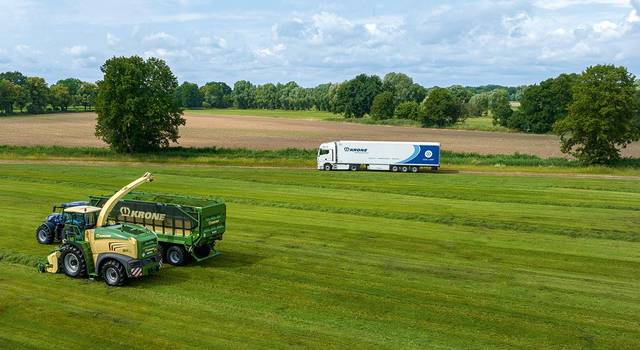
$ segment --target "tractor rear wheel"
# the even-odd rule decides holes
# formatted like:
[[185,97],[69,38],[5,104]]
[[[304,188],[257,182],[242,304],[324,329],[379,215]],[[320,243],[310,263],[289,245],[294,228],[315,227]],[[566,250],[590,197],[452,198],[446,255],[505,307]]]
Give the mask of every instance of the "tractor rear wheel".
[[87,268],[85,260],[82,251],[77,247],[73,245],[69,244],[64,244],[60,249],[60,260],[62,263],[61,265],[62,269],[67,276],[75,278],[80,277],[84,277],[87,272]]
[[186,264],[187,257],[185,249],[181,246],[173,245],[168,247],[165,251],[165,257],[164,261],[172,265],[179,266]]
[[127,275],[125,269],[120,262],[110,259],[103,264],[101,270],[101,275],[106,284],[110,286],[120,286],[124,284],[127,279]]
[[45,223],[44,223],[38,227],[36,231],[36,238],[39,244],[49,244],[53,243],[54,239],[54,229],[51,227],[52,225]]

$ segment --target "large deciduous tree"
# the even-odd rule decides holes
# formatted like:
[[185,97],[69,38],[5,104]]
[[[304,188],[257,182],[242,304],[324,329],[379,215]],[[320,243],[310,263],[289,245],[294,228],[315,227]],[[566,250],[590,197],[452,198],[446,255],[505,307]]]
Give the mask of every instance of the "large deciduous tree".
[[197,84],[188,82],[184,82],[176,89],[176,97],[180,106],[187,108],[198,108],[202,106],[203,98],[202,92],[199,89]]
[[67,110],[68,106],[72,104],[73,101],[72,96],[66,86],[58,83],[50,87],[49,102],[53,108],[58,110],[63,111]]
[[18,86],[14,84],[8,80],[0,79],[0,110],[5,112],[3,113],[8,114],[13,113],[13,106],[17,99],[18,95]]
[[26,106],[28,111],[35,114],[43,113],[46,109],[49,99],[49,88],[47,84],[43,78],[37,77],[27,77],[25,85],[26,93],[28,97],[28,101]]
[[503,89],[498,89],[491,93],[489,99],[489,109],[493,118],[493,123],[499,125],[507,127],[510,125],[510,122],[513,112],[511,108],[507,91]]
[[442,88],[432,88],[423,103],[423,113],[421,116],[422,125],[426,127],[443,127],[455,124],[461,118],[461,107],[458,100],[452,95],[448,89]]
[[370,112],[371,105],[374,98],[377,94],[381,92],[382,82],[379,77],[375,75],[369,76],[365,74],[360,74],[354,78],[341,84],[338,88],[336,94],[337,111],[344,113],[346,117],[353,117],[360,118]]
[[635,95],[636,91],[634,85],[635,77],[623,67],[616,67],[612,65],[599,65],[589,67],[578,78],[573,87],[573,100],[569,106],[567,115],[556,122],[555,130],[561,137],[561,150],[574,156],[579,160],[589,164],[608,163],[620,158],[620,149],[640,138],[640,126],[637,121],[638,105]]
[[199,88],[203,96],[203,107],[208,108],[226,108],[232,105],[233,101],[232,90],[226,83],[222,82],[209,82]]
[[562,74],[557,77],[545,80],[538,84],[529,87],[523,91],[519,111],[522,114],[517,123],[508,126],[522,131],[536,133],[546,133],[552,130],[554,123],[567,115],[568,107],[572,100],[572,87],[577,78],[577,74]]
[[96,129],[96,135],[110,145],[115,151],[128,153],[152,151],[169,146],[170,142],[178,142],[178,127],[185,124],[185,120],[182,116],[182,111],[175,99],[175,92],[178,85],[176,78],[163,60],[152,58],[145,60],[138,56],[130,57],[115,57],[108,60],[100,67],[105,76],[102,81],[98,82],[98,90],[96,102],[96,110],[98,114]]
[[384,91],[374,97],[370,112],[371,117],[375,119],[385,119],[392,118],[394,114],[395,106],[394,99],[394,95],[388,91]]
[[243,80],[239,80],[234,84],[233,93],[233,99],[235,108],[246,109],[253,108],[255,105],[255,86],[251,82]]

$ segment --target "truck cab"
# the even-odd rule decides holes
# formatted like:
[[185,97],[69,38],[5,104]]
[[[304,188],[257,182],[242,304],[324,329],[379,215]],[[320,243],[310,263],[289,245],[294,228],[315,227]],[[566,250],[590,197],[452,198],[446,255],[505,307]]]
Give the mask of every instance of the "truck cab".
[[329,143],[324,143],[320,145],[318,150],[317,157],[317,170],[332,170],[336,161],[335,146],[335,142]]

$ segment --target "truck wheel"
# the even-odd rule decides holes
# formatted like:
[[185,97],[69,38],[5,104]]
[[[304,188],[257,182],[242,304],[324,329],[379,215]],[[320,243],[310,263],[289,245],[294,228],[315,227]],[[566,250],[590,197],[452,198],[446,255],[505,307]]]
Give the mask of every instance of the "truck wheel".
[[419,170],[419,168],[415,166],[413,166],[412,165],[411,170],[413,173],[417,173]]
[[402,166],[401,170],[405,173],[408,172],[409,168],[406,166]]
[[391,167],[391,170],[394,172],[398,172],[399,169],[398,166],[395,165]]
[[431,169],[432,171],[436,171],[440,168],[437,166],[432,166]]
[[87,271],[86,263],[81,250],[77,247],[69,244],[64,244],[60,249],[60,260],[62,263],[62,269],[67,276],[75,278],[85,276]]
[[195,256],[200,259],[207,257],[211,252],[211,247],[206,245],[202,246],[195,247],[193,251]]
[[324,165],[324,170],[327,171],[331,171],[332,169],[332,168],[331,164],[328,164],[328,163]]
[[350,165],[350,170],[352,171],[356,171],[358,170],[358,166],[354,164]]
[[172,245],[165,250],[165,261],[172,265],[179,266],[186,264],[186,252],[182,246]]
[[47,223],[44,223],[37,228],[36,233],[36,238],[39,244],[51,244],[54,240],[54,229],[52,229],[51,225]]
[[101,270],[101,276],[107,285],[112,286],[120,286],[124,284],[127,279],[127,275],[125,269],[122,264],[115,260],[110,259],[103,264]]

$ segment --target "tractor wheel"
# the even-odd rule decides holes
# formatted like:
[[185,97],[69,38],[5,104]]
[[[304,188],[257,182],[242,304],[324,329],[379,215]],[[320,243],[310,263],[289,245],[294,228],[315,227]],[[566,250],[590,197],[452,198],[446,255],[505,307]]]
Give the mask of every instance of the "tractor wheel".
[[60,249],[61,254],[59,258],[62,263],[61,265],[62,269],[67,276],[75,278],[80,277],[84,277],[87,272],[87,268],[85,260],[82,251],[77,247],[73,245],[69,244],[64,244]]
[[409,168],[406,166],[402,166],[401,171],[405,173],[408,172]]
[[111,259],[102,264],[101,272],[101,276],[107,285],[112,286],[121,286],[126,282],[127,278],[126,270],[125,269],[120,262]]
[[168,247],[165,251],[165,261],[172,265],[178,266],[185,265],[187,258],[185,249],[181,246],[173,245]]
[[351,164],[350,166],[350,170],[353,171],[358,171],[358,165],[354,164]]
[[331,171],[332,169],[332,165],[328,163],[324,165],[324,170],[327,171]]
[[39,244],[49,244],[53,243],[54,239],[54,229],[52,229],[52,225],[45,223],[44,223],[37,228],[36,233],[36,238]]
[[397,172],[399,169],[400,168],[396,165],[394,165],[391,167],[391,171],[393,172]]

